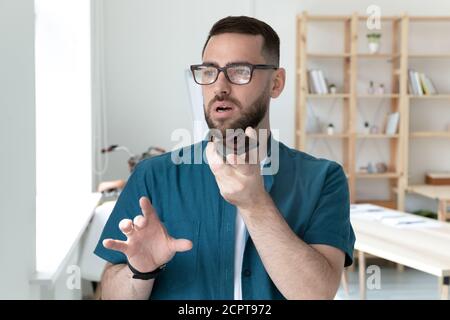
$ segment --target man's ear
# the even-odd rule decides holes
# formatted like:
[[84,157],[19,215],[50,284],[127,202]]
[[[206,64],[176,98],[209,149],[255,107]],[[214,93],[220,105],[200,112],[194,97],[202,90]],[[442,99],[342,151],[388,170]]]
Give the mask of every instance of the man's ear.
[[271,96],[272,98],[276,98],[280,95],[284,88],[285,84],[286,76],[286,72],[284,68],[280,68],[276,70],[272,76],[272,81]]

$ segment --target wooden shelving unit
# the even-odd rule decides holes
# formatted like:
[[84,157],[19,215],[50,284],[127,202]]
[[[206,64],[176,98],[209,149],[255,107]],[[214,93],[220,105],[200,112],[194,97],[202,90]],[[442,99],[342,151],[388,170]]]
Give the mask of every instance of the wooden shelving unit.
[[[391,43],[389,52],[371,54],[358,51],[358,38],[364,36],[360,26],[367,16],[357,14],[338,16],[309,15],[306,11],[297,16],[297,38],[296,59],[297,63],[296,82],[296,148],[307,152],[307,141],[320,139],[338,141],[342,142],[342,163],[349,182],[351,202],[370,202],[404,211],[405,194],[412,186],[408,185],[409,151],[409,144],[418,139],[450,139],[450,131],[430,131],[410,132],[410,105],[415,101],[442,100],[445,104],[450,98],[450,93],[422,96],[411,95],[408,91],[408,69],[412,61],[450,59],[450,53],[409,53],[410,23],[450,22],[450,17],[415,17],[404,14],[400,16],[384,16],[381,23],[389,25]],[[363,101],[380,101],[384,99],[389,105],[389,112],[399,112],[400,118],[397,134],[389,135],[383,133],[369,134],[358,132],[357,119],[358,109]],[[343,91],[335,94],[311,94],[308,90],[308,65],[309,61],[324,62],[336,60],[343,65]],[[331,135],[319,132],[312,133],[307,131],[308,105],[328,100],[341,102],[342,109],[342,132]],[[356,168],[357,158],[357,142],[366,139],[376,142],[388,140],[390,156],[387,173],[365,173]],[[389,93],[377,94],[369,94],[358,92],[358,74],[363,71],[359,66],[362,61],[378,61],[390,63],[391,88],[386,88]],[[342,52],[324,52],[326,50],[308,51],[308,25],[312,23],[336,23],[343,27]],[[388,179],[390,188],[390,200],[356,199],[356,182],[363,179]]]
[[[435,186],[419,184],[411,184],[409,180],[409,175],[405,175],[405,188],[402,190],[398,190],[404,193],[407,192],[418,194],[425,197],[438,200],[438,219],[445,221],[448,217],[446,204],[450,198],[450,188],[443,186]],[[410,146],[418,140],[427,139],[427,141],[431,139],[434,140],[450,139],[450,131],[416,131],[409,128],[410,123],[407,123],[407,140],[405,154],[408,155]],[[437,101],[450,107],[450,89],[446,92],[438,92],[440,94],[419,96],[409,94],[407,99],[405,99],[405,104],[408,111],[408,119],[412,116],[416,109],[415,103],[426,101]],[[408,53],[407,59],[409,64],[416,62],[431,62],[437,60],[450,61],[450,52],[440,53],[426,52],[428,53]],[[423,25],[436,22],[441,23],[445,22],[446,26],[450,31],[450,16],[431,16],[429,17],[410,17],[408,23],[419,23]],[[411,171],[410,166],[410,159],[406,155],[404,161],[405,172]],[[426,39],[424,39],[424,44],[426,48]],[[450,148],[450,143],[447,147]],[[447,168],[450,170],[450,166]]]
[[[407,74],[406,45],[399,41],[406,17],[383,17],[383,23],[392,23],[393,43],[391,52],[373,54],[358,52],[359,23],[368,17],[355,14],[347,16],[312,16],[304,12],[297,17],[297,89],[296,126],[297,130],[296,149],[307,151],[306,146],[308,139],[341,139],[343,153],[342,158],[342,164],[347,175],[349,183],[351,202],[355,203],[362,199],[356,199],[356,182],[360,179],[388,179],[392,187],[401,190],[405,188],[402,152],[405,148],[406,129],[403,117],[405,107],[404,100],[408,99],[406,82]],[[392,112],[401,112],[398,134],[388,135],[383,133],[369,134],[358,132],[357,127],[357,114],[360,101],[365,100],[377,101],[386,98]],[[343,92],[331,95],[309,94],[307,73],[309,60],[314,60],[330,59],[341,59],[343,64]],[[314,99],[342,99],[342,133],[331,135],[320,133],[309,133],[306,128],[307,108],[307,103],[318,101]],[[358,64],[359,60],[385,60],[392,63],[392,86],[388,90],[392,93],[378,94],[366,94],[357,91]],[[335,22],[342,23],[344,28],[343,53],[313,52],[308,51],[308,43],[307,30],[309,22]],[[365,173],[356,168],[356,143],[365,139],[372,141],[381,141],[388,140],[391,156],[388,164],[388,171],[384,173]],[[390,207],[398,207],[403,200],[402,193],[391,193]],[[383,201],[384,205],[390,201]],[[402,81],[405,85],[401,86]]]

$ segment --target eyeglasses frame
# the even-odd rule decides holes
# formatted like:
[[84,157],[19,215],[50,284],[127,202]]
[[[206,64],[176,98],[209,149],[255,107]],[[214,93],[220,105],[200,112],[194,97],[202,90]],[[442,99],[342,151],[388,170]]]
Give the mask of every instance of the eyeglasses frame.
[[[253,71],[256,69],[271,70],[269,69],[277,70],[278,68],[277,66],[268,64],[262,64],[240,63],[232,63],[223,67],[219,67],[213,64],[202,64],[190,65],[190,69],[195,82],[200,85],[210,85],[216,82],[219,76],[220,72],[223,72],[227,80],[231,83],[237,85],[245,85],[251,82],[253,75]],[[250,68],[250,78],[248,82],[244,83],[236,83],[230,80],[227,70],[232,67],[236,67],[237,66],[246,66]],[[197,81],[195,75],[195,70],[199,67],[215,67],[218,71],[216,77],[211,83],[202,84]]]

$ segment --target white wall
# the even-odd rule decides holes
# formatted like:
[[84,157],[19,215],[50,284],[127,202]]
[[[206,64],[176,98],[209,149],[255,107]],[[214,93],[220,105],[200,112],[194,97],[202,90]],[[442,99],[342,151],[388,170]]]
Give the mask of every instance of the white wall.
[[[192,128],[189,99],[183,76],[183,72],[189,65],[200,61],[200,52],[207,34],[213,22],[227,15],[251,15],[266,21],[277,31],[281,39],[281,63],[287,70],[287,82],[285,90],[281,96],[272,102],[271,111],[271,127],[280,130],[281,140],[290,146],[294,146],[295,104],[295,16],[305,10],[312,14],[350,14],[354,12],[365,13],[367,6],[374,4],[380,6],[383,15],[398,15],[404,12],[414,15],[441,15],[450,13],[450,1],[431,1],[426,6],[422,0],[381,0],[375,2],[371,0],[288,0],[279,1],[269,0],[224,1],[212,0],[183,1],[179,0],[159,0],[155,1],[137,0],[109,0],[104,3],[105,63],[106,102],[108,127],[107,134],[108,143],[124,144],[135,152],[141,152],[151,145],[158,145],[169,149],[177,143],[170,141],[170,133],[177,128]],[[126,154],[110,154],[110,163],[102,180],[127,178]],[[427,167],[436,168],[435,164],[426,162],[427,157],[421,154],[420,145],[414,149],[411,159],[423,159],[429,166],[414,169],[418,173],[422,174]],[[368,191],[361,185],[362,197],[372,192],[381,185],[367,185]],[[436,114],[431,116],[430,122],[440,117]],[[441,164],[446,162],[439,159],[435,159]],[[444,155],[448,163],[450,155]]]
[[0,268],[0,299],[25,299],[34,297],[29,282],[30,277],[35,269],[35,117],[34,94],[34,5],[32,0],[0,0],[0,145],[1,149],[0,168],[0,252],[1,259]]
[[[195,1],[161,0],[152,1],[142,0],[104,0],[104,29],[107,121],[108,125],[107,133],[108,143],[126,145],[132,152],[141,153],[153,144],[168,149],[176,144],[169,139],[173,130],[179,128],[193,129],[188,92],[184,76],[184,72],[190,65],[201,61],[201,50],[209,29],[213,23],[225,15],[250,14],[250,1],[246,0],[217,1],[203,0]],[[105,175],[105,179],[114,179],[127,177],[128,171],[126,161],[128,157],[124,152],[110,155],[110,166]]]

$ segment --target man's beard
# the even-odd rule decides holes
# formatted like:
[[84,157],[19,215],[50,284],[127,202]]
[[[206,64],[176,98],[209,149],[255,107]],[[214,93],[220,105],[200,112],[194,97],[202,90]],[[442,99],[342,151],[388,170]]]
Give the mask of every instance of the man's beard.
[[[266,115],[268,109],[270,97],[268,90],[264,90],[264,92],[258,97],[256,101],[246,108],[244,108],[240,102],[231,97],[215,96],[208,105],[207,111],[204,109],[205,118],[209,129],[216,129],[220,131],[223,137],[226,137],[226,129],[240,129],[244,130],[249,126],[255,129]],[[211,105],[217,101],[231,101],[241,113],[241,116],[237,119],[231,122],[227,120],[214,122],[210,115],[212,110]]]

